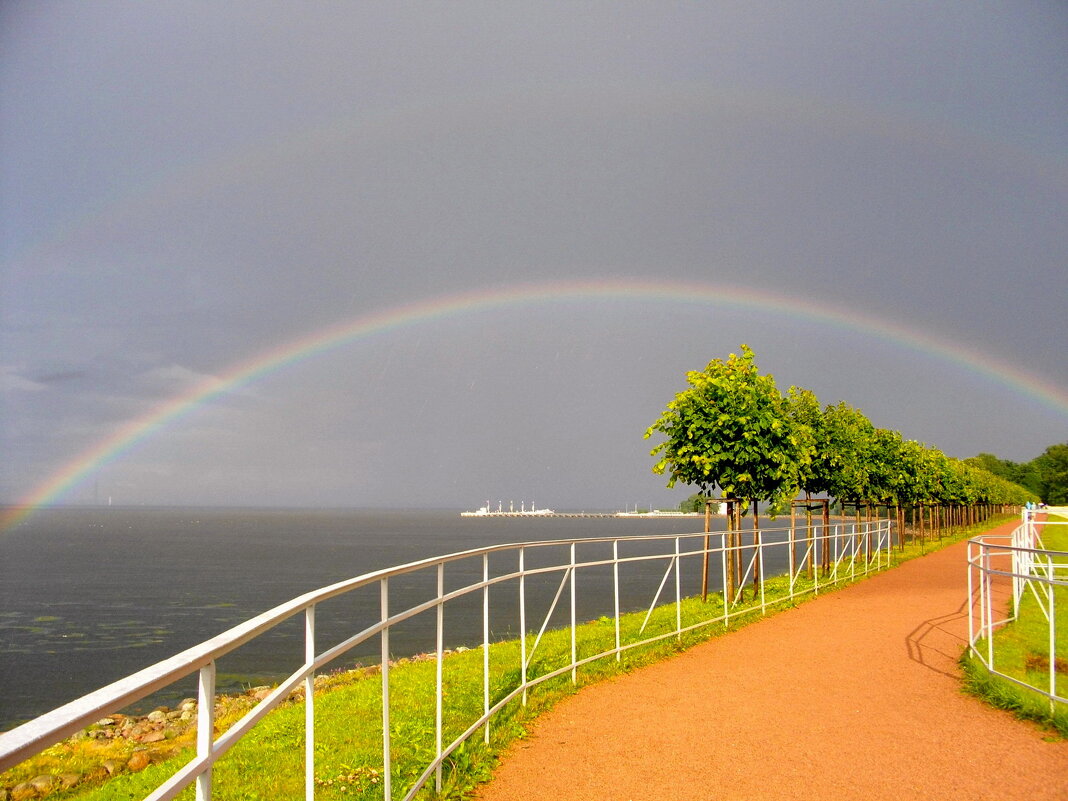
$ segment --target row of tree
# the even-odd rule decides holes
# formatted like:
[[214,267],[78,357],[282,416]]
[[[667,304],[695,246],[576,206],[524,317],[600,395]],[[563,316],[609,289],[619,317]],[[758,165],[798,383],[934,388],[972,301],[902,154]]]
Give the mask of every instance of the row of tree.
[[1039,500],[1038,494],[972,460],[956,460],[921,442],[904,439],[900,432],[875,427],[862,412],[842,402],[822,407],[814,392],[794,386],[783,396],[771,375],[760,375],[751,348],[742,344],[742,355],[731,354],[727,360],[714,359],[704,370],[687,373],[688,389],[678,393],[644,435],[664,434],[665,440],[652,448],[655,474],[669,474],[669,488],[680,481],[698,487],[707,498],[717,491],[745,503],[764,502],[782,509],[800,495],[829,495],[843,505],[968,508],[1019,505]]
[[976,466],[1004,479],[1022,486],[1040,497],[1042,501],[1050,505],[1068,505],[1068,443],[1050,445],[1042,454],[1028,462],[1017,463],[999,458],[993,454],[983,453],[965,460],[966,463]]

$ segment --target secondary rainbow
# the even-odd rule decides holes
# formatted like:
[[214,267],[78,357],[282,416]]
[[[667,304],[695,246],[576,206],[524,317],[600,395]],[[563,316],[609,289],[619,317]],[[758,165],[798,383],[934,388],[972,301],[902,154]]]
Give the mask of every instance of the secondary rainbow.
[[266,351],[161,404],[148,413],[122,425],[113,434],[76,456],[18,503],[0,514],[0,529],[14,525],[38,508],[52,504],[96,469],[116,459],[139,442],[159,432],[199,406],[295,363],[370,336],[451,317],[497,308],[540,305],[559,301],[624,299],[623,300],[752,308],[857,331],[958,365],[1037,400],[1057,412],[1068,416],[1068,392],[1059,386],[960,345],[877,318],[844,311],[812,301],[739,287],[695,283],[622,279],[591,281],[563,281],[517,285],[443,295],[370,313],[314,332]]
[[1027,179],[1060,187],[1068,186],[1068,161],[1061,154],[1041,151],[1029,142],[992,137],[988,131],[947,120],[941,108],[933,116],[913,107],[870,106],[838,98],[760,90],[735,91],[708,81],[681,81],[668,83],[601,83],[569,85],[565,88],[520,84],[490,92],[459,93],[330,119],[320,125],[306,124],[208,160],[174,165],[156,174],[134,175],[128,184],[117,186],[113,193],[76,209],[44,231],[43,238],[26,243],[7,267],[34,270],[53,246],[76,247],[77,237],[90,234],[150,207],[161,208],[182,198],[202,196],[221,185],[237,185],[308,155],[349,147],[352,141],[393,141],[399,134],[440,138],[445,132],[462,135],[466,127],[485,119],[518,126],[528,124],[525,115],[543,116],[546,109],[582,119],[616,109],[657,120],[694,112],[717,113],[734,122],[753,121],[783,130],[792,127],[844,136],[858,135],[876,137],[897,145],[918,144],[986,164],[997,164],[1026,175]]

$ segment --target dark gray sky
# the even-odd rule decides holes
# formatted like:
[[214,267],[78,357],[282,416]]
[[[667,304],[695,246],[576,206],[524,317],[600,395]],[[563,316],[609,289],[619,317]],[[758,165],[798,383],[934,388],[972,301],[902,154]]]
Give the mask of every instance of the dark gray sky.
[[[385,331],[279,369],[158,428],[89,473],[58,500],[114,503],[476,506],[488,500],[576,508],[674,503],[686,493],[664,489],[641,435],[693,370],[747,342],[784,389],[793,383],[862,409],[874,422],[963,458],[984,450],[1021,461],[1068,437],[1068,269],[1068,11],[1063,3],[394,3],[390,4],[7,2],[0,6],[0,388],[2,399],[0,501],[17,501],[161,405],[286,343],[408,302],[564,280],[676,282],[731,288],[723,303],[603,296],[477,310]],[[1023,372],[1007,381],[870,332],[729,301],[743,292],[795,298],[800,311],[816,303],[857,319],[885,321]]]

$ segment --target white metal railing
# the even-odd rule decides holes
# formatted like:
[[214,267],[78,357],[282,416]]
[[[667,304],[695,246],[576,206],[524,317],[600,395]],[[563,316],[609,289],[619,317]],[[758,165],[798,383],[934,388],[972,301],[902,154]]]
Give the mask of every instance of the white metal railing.
[[[1059,509],[1023,510],[1020,523],[1010,535],[984,535],[968,541],[969,650],[989,672],[1046,696],[1052,706],[1055,702],[1068,703],[1068,694],[1063,687],[1058,688],[1057,675],[1058,642],[1067,636],[1057,628],[1057,609],[1068,601],[1068,552],[1045,548],[1041,535],[1045,526],[1066,526],[1068,522],[1045,520],[1046,512],[1063,514],[1068,511]],[[1041,685],[999,670],[996,663],[996,630],[1017,620],[1026,597],[1034,600],[1037,613],[1047,626],[1048,673]]]
[[[790,575],[785,601],[891,565],[891,521],[879,520],[868,523],[836,522],[828,526],[764,529],[749,536],[750,544],[729,546],[725,533],[590,538],[528,542],[475,549],[376,571],[302,595],[200,644],[43,715],[0,736],[0,772],[100,719],[192,674],[198,675],[197,754],[146,798],[156,801],[173,798],[184,788],[195,784],[197,801],[211,799],[213,766],[240,738],[303,684],[305,709],[305,797],[313,800],[315,783],[315,673],[365,641],[380,638],[383,787],[385,799],[393,799],[390,730],[390,634],[393,627],[416,616],[432,614],[436,617],[432,654],[437,661],[434,758],[402,796],[410,800],[433,776],[440,791],[443,761],[481,728],[488,743],[492,717],[515,699],[525,704],[529,690],[546,681],[569,673],[574,682],[582,665],[645,645],[718,623],[727,626],[732,617],[767,606],[763,577]],[[214,737],[216,659],[299,614],[304,618],[304,660],[302,665],[220,736]],[[463,597],[482,594],[482,714],[449,744],[443,738],[444,695],[442,681],[445,606]],[[522,667],[518,682],[493,704],[490,699],[491,591],[498,604],[516,607]],[[377,610],[367,610],[362,629],[325,649],[316,639],[316,610],[328,601],[377,584]],[[604,615],[614,618],[614,646],[597,654],[579,656],[576,641],[580,589],[595,580],[606,582]],[[532,660],[566,589],[569,608],[570,656],[568,665],[534,676]],[[693,585],[706,558],[719,573],[718,593],[724,602],[715,615],[684,626],[681,614],[684,572],[687,586]],[[637,641],[622,640],[620,618],[629,609],[656,609],[671,578],[676,621],[670,631],[645,636],[645,623]],[[391,583],[419,573],[432,580],[435,590],[428,599],[399,608]],[[656,576],[663,570],[657,591],[639,604],[631,588],[642,583],[622,579],[621,573],[642,568]],[[556,587],[531,648],[527,648],[532,590],[540,587],[543,599]],[[446,567],[467,565],[457,576],[475,578],[454,589],[446,588]],[[747,604],[741,601],[741,589],[756,575],[761,579]],[[742,574],[730,599],[724,578],[729,571]]]

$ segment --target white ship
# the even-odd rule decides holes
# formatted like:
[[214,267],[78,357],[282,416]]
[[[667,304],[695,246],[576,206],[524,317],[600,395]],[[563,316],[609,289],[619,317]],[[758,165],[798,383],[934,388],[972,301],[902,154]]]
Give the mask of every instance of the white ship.
[[521,502],[521,508],[517,512],[514,508],[514,502],[510,502],[509,510],[503,510],[503,502],[499,502],[496,510],[491,509],[489,501],[485,505],[474,511],[467,511],[461,512],[461,517],[490,517],[543,516],[550,516],[555,514],[555,510],[546,508],[540,509],[535,508],[533,501],[529,510],[525,506],[525,502]]

